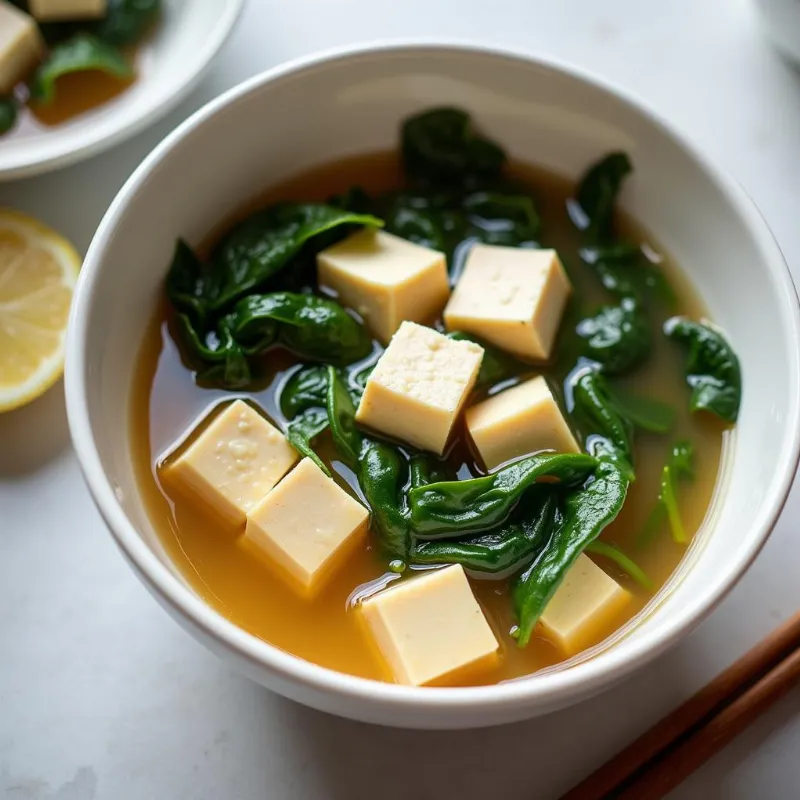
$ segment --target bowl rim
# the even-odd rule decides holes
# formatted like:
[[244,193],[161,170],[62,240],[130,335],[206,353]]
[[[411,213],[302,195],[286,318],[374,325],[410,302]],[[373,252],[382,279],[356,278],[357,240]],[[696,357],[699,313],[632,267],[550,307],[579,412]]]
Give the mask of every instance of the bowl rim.
[[[721,602],[760,552],[786,503],[800,456],[800,308],[792,277],[778,245],[760,212],[736,181],[712,162],[687,136],[629,92],[549,55],[534,55],[518,49],[455,39],[416,39],[382,40],[329,49],[285,62],[238,84],[199,109],[167,136],[142,162],[118,193],[103,218],[88,251],[76,290],[68,328],[65,385],[69,428],[83,474],[98,509],[127,560],[161,602],[237,656],[239,660],[258,671],[266,671],[290,684],[300,683],[318,692],[404,710],[451,712],[564,705],[621,678],[658,656],[693,628]],[[655,629],[635,639],[628,638],[595,657],[571,668],[493,685],[470,687],[409,687],[341,673],[298,658],[240,628],[206,604],[149,549],[127,517],[103,468],[88,412],[84,354],[91,341],[87,323],[103,253],[128,202],[146,182],[150,171],[192,131],[220,111],[262,87],[325,64],[366,56],[457,54],[530,65],[565,75],[615,97],[655,126],[684,149],[734,208],[759,249],[780,297],[779,312],[792,339],[787,345],[792,357],[788,366],[792,396],[786,423],[787,434],[775,480],[759,509],[748,546],[740,550],[734,562],[690,602]]]
[[183,71],[179,79],[163,85],[157,90],[144,95],[142,102],[133,108],[122,104],[116,111],[112,109],[102,116],[102,123],[88,128],[77,144],[69,137],[48,134],[47,138],[42,140],[41,153],[36,148],[22,149],[5,158],[0,157],[0,182],[43,174],[79,162],[113,147],[145,129],[172,110],[200,81],[216,55],[233,31],[244,7],[244,0],[223,0],[219,16],[202,47],[195,52],[190,68]]

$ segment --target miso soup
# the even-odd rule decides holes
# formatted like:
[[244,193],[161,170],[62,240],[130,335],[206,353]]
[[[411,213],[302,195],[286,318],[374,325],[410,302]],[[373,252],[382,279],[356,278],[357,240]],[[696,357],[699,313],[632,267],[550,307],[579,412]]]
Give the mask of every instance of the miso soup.
[[[193,249],[182,243],[141,350],[132,399],[131,436],[146,509],[170,558],[198,594],[231,622],[289,653],[331,669],[367,678],[420,685],[491,684],[532,674],[602,642],[643,608],[673,572],[703,521],[715,488],[723,446],[739,406],[739,363],[720,332],[704,322],[706,311],[683,271],[652,235],[612,206],[628,167],[620,153],[602,160],[580,182],[506,160],[499,146],[480,137],[460,111],[430,111],[405,123],[401,150],[329,163],[271,188]],[[235,441],[221,429],[226,418],[247,438]],[[228,413],[237,398],[246,402],[235,419]]]

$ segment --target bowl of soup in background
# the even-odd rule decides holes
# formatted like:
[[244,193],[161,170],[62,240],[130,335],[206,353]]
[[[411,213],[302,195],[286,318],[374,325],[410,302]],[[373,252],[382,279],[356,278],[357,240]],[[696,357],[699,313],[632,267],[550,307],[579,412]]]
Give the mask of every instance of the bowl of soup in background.
[[[451,728],[498,724],[546,713],[598,692],[666,650],[708,614],[740,578],[768,537],[789,491],[799,454],[800,321],[795,290],[778,248],[762,218],[740,188],[669,125],[620,92],[570,68],[508,52],[461,45],[388,44],[335,52],[281,66],[246,82],[207,105],[174,131],[140,166],[111,205],[90,247],[76,292],[67,347],[66,392],[73,441],[93,497],[125,557],[154,596],[193,636],[254,680],[290,698],[322,710],[370,722],[410,727]],[[164,281],[177,236],[198,243],[254,195],[316,165],[394,147],[399,122],[420,109],[443,104],[467,108],[483,131],[503,144],[513,158],[574,177],[601,153],[625,149],[637,168],[621,197],[621,205],[646,227],[685,270],[713,318],[726,331],[741,360],[745,391],[736,432],[726,447],[715,496],[700,531],[672,578],[636,617],[597,649],[531,676],[490,686],[412,688],[345,675],[293,656],[246,632],[218,613],[193,590],[168,557],[147,514],[133,465],[129,412],[136,363],[145,330],[162,299]]]
[[162,13],[152,29],[131,55],[135,76],[130,82],[121,85],[90,72],[69,76],[74,101],[62,96],[53,108],[43,107],[47,121],[38,120],[27,108],[20,108],[20,120],[10,132],[0,137],[0,181],[29,177],[78,162],[129,138],[168,112],[198,83],[233,30],[243,5],[242,0],[224,0],[209,4],[201,0],[164,0]]

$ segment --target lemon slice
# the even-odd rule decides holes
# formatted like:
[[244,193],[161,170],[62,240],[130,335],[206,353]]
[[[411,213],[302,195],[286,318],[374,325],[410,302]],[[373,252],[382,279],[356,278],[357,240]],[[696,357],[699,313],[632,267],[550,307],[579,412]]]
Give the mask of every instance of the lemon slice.
[[0,209],[0,412],[22,406],[44,393],[62,374],[64,361],[64,343],[70,304],[81,261],[73,246],[59,235],[39,222],[20,213],[7,209]]

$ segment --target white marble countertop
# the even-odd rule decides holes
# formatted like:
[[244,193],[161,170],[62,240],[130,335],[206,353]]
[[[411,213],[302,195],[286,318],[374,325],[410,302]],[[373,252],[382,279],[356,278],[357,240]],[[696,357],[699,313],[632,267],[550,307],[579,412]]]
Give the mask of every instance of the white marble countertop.
[[[295,705],[232,673],[167,619],[120,558],[83,485],[67,434],[61,386],[27,409],[0,417],[0,795],[11,800],[236,800],[383,797],[451,797],[554,798],[728,664],[800,604],[798,578],[800,495],[795,491],[769,543],[747,576],[709,620],[666,656],[605,695],[561,713],[522,724],[473,732],[418,732],[383,729],[333,718]],[[461,37],[551,54],[599,74],[637,94],[689,132],[736,175],[764,212],[796,274],[800,278],[800,77],[763,42],[746,0],[667,0],[658,4],[636,0],[510,0],[445,2],[441,0],[250,0],[240,25],[204,83],[167,119],[128,143],[85,164],[36,179],[0,186],[0,204],[18,207],[54,224],[84,250],[108,202],[137,163],[174,125],[214,95],[262,69],[314,50],[378,37],[435,36]],[[797,796],[800,779],[800,692],[795,691],[676,792],[677,798],[785,798]]]

